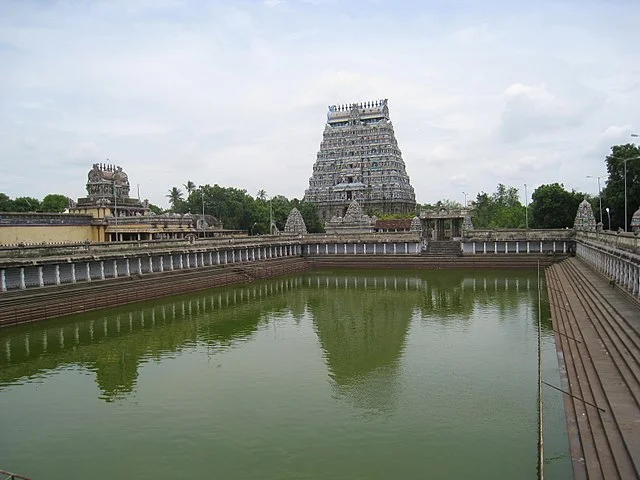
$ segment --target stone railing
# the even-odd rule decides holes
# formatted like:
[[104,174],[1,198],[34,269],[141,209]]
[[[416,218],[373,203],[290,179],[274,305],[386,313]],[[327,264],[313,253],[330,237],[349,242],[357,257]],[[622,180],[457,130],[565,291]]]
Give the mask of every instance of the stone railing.
[[629,232],[618,233],[609,231],[594,232],[584,231],[577,231],[576,238],[578,241],[582,240],[608,246],[609,247],[618,250],[622,250],[635,253],[640,253],[640,235]]
[[632,234],[618,234],[606,232],[578,232],[577,240],[576,256],[593,267],[635,298],[640,300],[640,255],[638,251],[637,237]]
[[575,231],[572,229],[475,229],[463,231],[463,241],[511,241],[516,240],[531,241],[569,240],[575,238]]

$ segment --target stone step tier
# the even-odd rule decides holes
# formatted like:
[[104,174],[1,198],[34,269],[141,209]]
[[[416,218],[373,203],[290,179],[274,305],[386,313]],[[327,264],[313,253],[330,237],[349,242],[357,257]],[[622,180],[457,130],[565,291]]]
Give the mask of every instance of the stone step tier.
[[427,250],[423,252],[423,256],[432,257],[442,257],[446,258],[453,257],[457,257],[462,255],[460,244],[460,242],[454,241],[429,241]]

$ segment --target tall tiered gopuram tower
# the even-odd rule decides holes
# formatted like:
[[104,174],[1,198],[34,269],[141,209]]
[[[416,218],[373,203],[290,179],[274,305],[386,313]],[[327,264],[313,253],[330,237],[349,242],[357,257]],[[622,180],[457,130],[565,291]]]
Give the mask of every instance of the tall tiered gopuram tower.
[[374,215],[394,213],[412,213],[416,206],[414,190],[410,183],[389,116],[388,101],[385,99],[369,102],[330,106],[321,144],[305,196],[305,200],[315,204],[322,219],[327,222],[334,216],[343,216],[352,200],[357,200],[365,212]]

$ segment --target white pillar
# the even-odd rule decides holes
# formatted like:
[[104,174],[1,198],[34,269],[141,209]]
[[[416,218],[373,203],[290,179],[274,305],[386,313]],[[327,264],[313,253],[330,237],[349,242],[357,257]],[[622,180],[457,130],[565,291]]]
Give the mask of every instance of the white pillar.
[[509,253],[508,252],[508,242],[505,241],[505,254]]
[[363,254],[365,254],[366,256],[367,250],[367,245],[365,242],[363,245]]
[[235,249],[232,249],[231,253],[232,257],[232,263],[235,263],[236,262]]
[[342,245],[344,245],[344,254],[347,254],[347,245],[346,243]]
[[104,280],[105,278],[104,261],[100,261],[100,276],[101,280]]
[[472,242],[472,253],[475,254],[476,252],[476,247],[475,242],[476,241]]
[[483,242],[483,253],[486,254],[487,252],[487,242],[485,242],[487,241]]
[[149,273],[153,273],[153,257],[151,256],[148,257],[149,269]]
[[129,258],[126,258],[125,262],[126,276],[129,277],[131,276],[130,267],[130,262]]
[[553,253],[556,253],[556,241],[553,241]]
[[567,241],[563,242],[563,253],[565,253],[566,255],[567,251],[567,242],[565,242]]
[[198,254],[196,253],[194,253],[194,268],[198,268],[199,264],[198,259]]
[[[141,257],[137,257],[138,269],[138,274],[142,275],[142,264]],[[181,269],[182,267],[182,261],[181,263]]]
[[393,244],[393,254],[396,255],[397,253],[397,245],[395,241]]
[[219,265],[221,262],[220,256],[220,252],[218,250],[216,253],[217,264]]
[[0,272],[0,290],[1,292],[5,292],[7,291],[6,276],[5,269],[1,269]]
[[386,248],[387,244],[385,242],[383,245],[383,254],[386,255],[387,251],[386,253]]
[[71,281],[72,283],[76,283],[76,276],[75,263],[71,263]]
[[377,243],[374,243],[373,246],[373,254],[376,255],[377,253]]
[[190,253],[186,253],[185,255],[186,261],[186,269],[190,269]]
[[540,241],[540,253],[543,253],[543,243],[544,242]]
[[526,253],[530,253],[530,243],[528,240],[526,243]]
[[44,281],[43,268],[42,266],[38,266],[37,268],[38,274],[38,283],[39,287],[43,287],[44,285]]
[[329,255],[328,254],[328,243],[326,243],[325,246],[325,254]]
[[252,249],[252,260],[255,261],[256,259],[256,257],[255,252],[256,254],[256,249],[254,246]]
[[19,271],[20,275],[20,289],[26,289],[25,274],[24,267],[21,267]]
[[117,261],[115,258],[113,261],[113,265],[114,273],[113,278],[118,278],[118,274]]
[[160,259],[160,263],[159,268],[160,272],[164,272],[164,258],[161,254]]
[[519,241],[517,241],[515,242],[516,248],[516,254],[520,253],[519,252]]
[[353,253],[354,255],[357,254],[357,245],[355,242],[353,245]]
[[406,241],[404,247],[405,252],[403,253],[408,254],[408,244]]
[[494,254],[497,254],[498,253],[497,244],[499,242],[495,241],[494,244]]
[[319,253],[319,244],[316,244],[316,255],[320,254]]
[[87,282],[91,282],[91,275],[90,268],[90,264],[88,261],[86,264],[86,272]]

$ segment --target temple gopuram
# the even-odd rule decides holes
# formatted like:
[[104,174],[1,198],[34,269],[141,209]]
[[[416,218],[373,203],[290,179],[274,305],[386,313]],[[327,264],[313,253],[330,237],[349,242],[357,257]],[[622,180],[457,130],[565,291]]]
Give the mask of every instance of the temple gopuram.
[[372,215],[409,213],[414,211],[416,204],[414,190],[410,183],[390,119],[387,99],[377,101],[330,106],[321,144],[304,199],[316,205],[321,218],[325,223],[334,217],[344,217],[352,201],[357,200],[364,211]]

